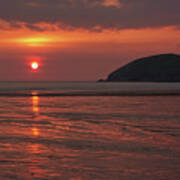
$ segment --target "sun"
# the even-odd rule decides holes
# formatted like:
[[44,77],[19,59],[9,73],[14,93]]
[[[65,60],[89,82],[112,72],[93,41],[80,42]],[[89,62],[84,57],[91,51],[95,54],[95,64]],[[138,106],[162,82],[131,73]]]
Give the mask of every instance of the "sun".
[[37,62],[32,62],[31,65],[31,69],[33,70],[37,70],[39,67],[39,63]]

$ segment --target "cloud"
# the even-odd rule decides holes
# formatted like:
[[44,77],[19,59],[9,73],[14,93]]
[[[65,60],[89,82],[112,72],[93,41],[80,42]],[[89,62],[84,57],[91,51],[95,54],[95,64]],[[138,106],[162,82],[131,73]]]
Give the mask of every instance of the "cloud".
[[121,5],[120,1],[116,0],[104,0],[102,3],[102,5],[108,7],[112,7],[121,8],[122,7],[122,3]]
[[[92,30],[108,28],[119,29],[141,28],[152,27],[175,26],[180,26],[180,13],[179,9],[180,5],[180,0],[158,0],[154,1],[150,0],[86,0],[20,0],[0,0],[0,17],[1,21],[5,22],[14,27],[16,25],[17,29],[21,25],[25,26],[30,29],[40,31],[47,30],[38,28],[37,23],[58,24],[60,28],[66,28],[70,29],[77,28]],[[1,22],[0,24],[0,28],[4,28]]]

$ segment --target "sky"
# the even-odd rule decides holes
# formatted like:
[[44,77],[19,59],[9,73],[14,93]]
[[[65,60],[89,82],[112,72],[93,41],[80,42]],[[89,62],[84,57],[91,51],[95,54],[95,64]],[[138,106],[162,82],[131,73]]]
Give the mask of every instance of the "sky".
[[[0,0],[0,81],[95,81],[105,77],[114,70],[137,58],[156,54],[169,53],[173,53],[180,54],[180,0]],[[38,71],[31,71],[30,64],[36,60],[40,65]]]

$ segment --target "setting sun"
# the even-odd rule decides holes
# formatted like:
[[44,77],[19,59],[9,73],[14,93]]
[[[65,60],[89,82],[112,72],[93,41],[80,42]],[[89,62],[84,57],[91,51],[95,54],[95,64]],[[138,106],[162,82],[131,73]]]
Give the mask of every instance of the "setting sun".
[[39,64],[37,62],[33,62],[31,63],[31,67],[33,70],[37,70],[39,68]]

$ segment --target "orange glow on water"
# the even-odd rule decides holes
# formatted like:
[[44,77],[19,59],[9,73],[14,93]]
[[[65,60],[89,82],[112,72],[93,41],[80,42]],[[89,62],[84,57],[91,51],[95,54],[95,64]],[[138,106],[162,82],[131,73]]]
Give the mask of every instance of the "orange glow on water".
[[33,101],[33,105],[37,105],[36,106],[38,105],[39,97],[38,96],[34,96],[32,97]]
[[33,106],[33,112],[38,113],[39,112],[39,108],[35,106],[34,108]]
[[[35,120],[36,120],[39,114],[39,97],[38,97],[36,92],[32,92],[32,95],[34,95],[32,98],[32,110],[35,116]],[[37,127],[33,127],[32,130],[32,134],[35,136],[39,136],[40,134],[40,132],[38,128]]]
[[38,113],[39,111],[39,106],[38,108],[39,101],[39,97],[37,96],[33,96],[32,99],[32,106],[33,104],[32,109],[34,113]]
[[38,136],[40,133],[38,128],[32,128],[32,131],[34,136]]

